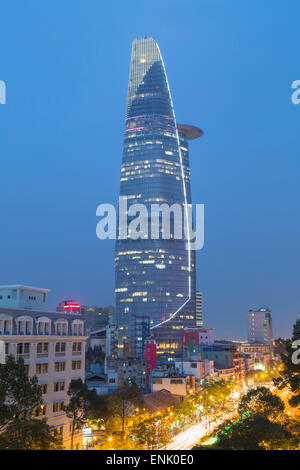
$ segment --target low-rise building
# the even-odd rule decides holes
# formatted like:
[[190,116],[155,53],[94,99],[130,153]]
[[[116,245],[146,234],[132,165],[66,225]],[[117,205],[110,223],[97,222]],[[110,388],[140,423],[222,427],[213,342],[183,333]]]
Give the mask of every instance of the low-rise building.
[[108,389],[109,393],[113,393],[120,387],[125,383],[129,384],[135,382],[137,386],[142,390],[140,391],[146,391],[147,387],[146,372],[146,362],[144,359],[128,358],[106,358],[106,369]]
[[171,411],[174,406],[181,400],[181,396],[175,395],[164,389],[161,390],[143,395],[144,404],[143,405],[146,411],[150,414],[155,414],[167,411]]
[[92,372],[87,373],[85,380],[87,386],[89,390],[95,390],[98,396],[99,395],[104,395],[109,393],[109,390],[106,375],[102,374],[100,373],[102,372],[96,372],[90,371]]
[[195,387],[197,388],[203,385],[213,382],[214,378],[214,362],[209,360],[198,360],[196,361],[179,361],[175,363],[176,370],[186,376],[190,377],[195,376]]
[[183,396],[187,395],[188,387],[188,381],[185,375],[163,376],[155,375],[155,371],[152,371],[151,382],[151,391],[154,392],[162,390],[166,390],[172,394],[175,395]]
[[[23,358],[27,371],[30,376],[36,375],[43,392],[43,405],[37,410],[35,415],[45,417],[49,425],[53,426],[62,438],[65,448],[69,449],[71,441],[71,422],[64,412],[64,406],[69,402],[67,393],[69,385],[72,379],[84,379],[85,359],[85,343],[86,339],[83,320],[80,314],[46,311],[46,298],[49,290],[18,285],[0,286],[0,338],[5,344],[6,357],[11,354],[16,358]],[[75,432],[74,449],[82,449],[82,432],[79,430]]]
[[230,367],[226,368],[215,368],[215,380],[217,381],[234,382],[236,379],[236,371],[234,367]]

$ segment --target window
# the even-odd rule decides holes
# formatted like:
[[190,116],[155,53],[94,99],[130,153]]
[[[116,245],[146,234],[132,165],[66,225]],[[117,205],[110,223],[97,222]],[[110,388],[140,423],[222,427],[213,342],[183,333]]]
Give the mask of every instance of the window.
[[30,349],[30,343],[18,343],[17,346],[17,354],[21,355],[25,354],[29,355]]
[[59,426],[53,429],[53,431],[54,435],[57,436],[63,437],[63,426]]
[[183,382],[183,380],[181,379],[171,379],[170,382],[172,384],[182,384]]
[[53,412],[56,412],[63,411],[64,407],[64,401],[61,401],[53,403]]
[[67,336],[68,330],[68,324],[67,320],[61,319],[62,320],[57,320],[55,324],[56,334],[56,335],[61,336]]
[[76,370],[81,369],[81,361],[72,361],[72,370]]
[[115,378],[110,378],[109,381],[109,383],[115,383]]
[[46,405],[42,405],[40,406],[35,408],[34,413],[35,416],[45,416],[46,414]]
[[54,367],[56,372],[65,371],[65,362],[55,362],[55,367]]
[[31,317],[27,316],[21,316],[23,317],[18,317],[16,321],[17,321],[17,334],[20,335],[31,335],[33,332],[33,321]]
[[12,317],[6,316],[8,315],[1,314],[0,317],[0,335],[8,335],[12,334]]
[[51,331],[51,321],[49,318],[45,317],[40,317],[37,321],[37,331],[39,335],[50,335]]
[[36,374],[43,374],[48,372],[48,364],[46,363],[42,363],[44,364],[36,364]]
[[83,322],[80,320],[74,320],[72,324],[72,335],[75,336],[82,336],[83,334]]
[[73,345],[72,349],[73,353],[80,353],[82,349],[82,343],[80,342],[74,342]]
[[65,382],[61,381],[63,382],[54,382],[54,392],[63,391],[65,387]]
[[38,343],[37,346],[37,354],[40,355],[48,355],[48,343]]
[[190,366],[192,368],[197,368],[197,363],[191,363]]
[[66,350],[66,343],[63,343],[57,342],[55,347],[55,351],[57,355],[64,355]]

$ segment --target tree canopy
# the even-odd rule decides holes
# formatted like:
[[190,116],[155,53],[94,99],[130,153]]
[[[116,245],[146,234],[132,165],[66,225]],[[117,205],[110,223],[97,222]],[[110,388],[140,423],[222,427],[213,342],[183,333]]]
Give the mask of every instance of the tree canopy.
[[30,449],[35,450],[42,449],[44,450],[62,448],[62,444],[60,438],[54,435],[53,430],[46,422],[45,418],[38,418],[39,412],[43,404],[42,393],[36,376],[29,377],[26,370],[22,357],[17,362],[13,356],[9,356],[5,364],[0,364],[0,449],[14,449],[25,450]]
[[289,401],[290,406],[295,407],[300,406],[300,364],[293,363],[293,354],[295,353],[295,349],[293,347],[293,342],[299,340],[300,340],[300,320],[298,319],[293,327],[293,332],[291,340],[286,340],[286,352],[281,354],[282,367],[279,371],[279,377],[273,380],[276,387],[281,390],[287,387],[290,390],[291,394]]
[[284,411],[284,403],[281,398],[273,394],[268,388],[264,387],[258,387],[258,388],[249,390],[240,400],[238,408],[239,414],[242,415],[250,411],[254,414],[260,414],[265,415],[268,419],[276,420]]

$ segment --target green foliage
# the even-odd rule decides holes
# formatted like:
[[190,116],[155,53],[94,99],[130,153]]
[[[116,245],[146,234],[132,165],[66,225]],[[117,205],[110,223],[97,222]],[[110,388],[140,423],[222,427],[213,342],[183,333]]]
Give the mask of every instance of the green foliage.
[[[218,440],[214,445],[209,447],[210,449],[223,450],[273,450],[294,449],[297,444],[292,434],[281,424],[271,421],[265,416],[258,414],[250,415],[250,416],[234,425],[229,421],[223,423],[221,427],[217,430]],[[202,446],[196,446],[193,450],[203,450]]]
[[103,367],[105,357],[105,353],[102,350],[101,346],[96,345],[94,348],[89,347],[86,351],[85,360],[86,370],[90,370],[91,363],[92,364],[99,364]]
[[132,432],[132,434],[141,448],[146,448],[149,450],[153,450],[161,448],[166,446],[170,439],[171,435],[169,428],[170,426],[169,421],[164,417],[152,417],[139,423],[136,427]]
[[143,400],[141,392],[135,383],[130,383],[126,382],[112,395],[107,395],[96,398],[90,401],[87,411],[87,415],[90,420],[100,428],[103,427],[107,429],[121,430],[123,439],[125,439],[125,434],[130,417],[135,414],[135,409],[143,407]]
[[0,450],[62,450],[63,446],[60,438],[54,435],[53,431],[49,425],[47,424],[45,419],[34,419],[31,418],[27,419],[16,419],[6,428],[4,432],[0,434]]
[[275,420],[283,414],[284,410],[284,403],[281,398],[273,394],[268,388],[264,387],[260,387],[248,391],[247,394],[243,395],[240,401],[238,408],[239,413],[241,416],[250,411],[254,414],[262,414],[271,420]]
[[292,341],[294,341],[300,339],[300,319],[297,319],[295,324],[293,326],[293,330]]
[[29,378],[22,357],[17,362],[13,356],[9,356],[5,364],[0,364],[0,449],[15,449],[26,450],[31,449],[35,450],[42,449],[47,449],[62,448],[61,440],[53,434],[51,427],[47,424],[45,419],[35,419],[35,410],[39,408],[43,403],[41,390],[38,384],[37,376]]
[[95,391],[89,391],[85,383],[80,379],[70,381],[69,389],[67,393],[69,397],[69,402],[64,408],[67,417],[72,420],[71,435],[71,450],[73,450],[74,435],[75,429],[80,429],[85,421],[85,412],[86,404],[90,398],[95,395]]
[[292,356],[295,351],[292,347],[293,341],[300,339],[300,320],[298,319],[294,325],[292,339],[286,341],[286,352],[281,354],[282,367],[279,371],[279,377],[274,379],[274,384],[277,388],[281,390],[288,387],[292,395],[290,399],[289,398],[289,403],[292,407],[296,407],[300,406],[300,364],[294,364],[292,360]]
[[186,423],[189,418],[191,418],[192,414],[195,410],[193,403],[190,397],[188,396],[183,400],[176,403],[173,409],[176,418],[181,426],[185,423]]
[[108,395],[104,395],[98,396],[96,393],[89,401],[86,408],[86,418],[93,424],[98,426],[98,428],[107,428],[108,423],[111,418],[110,406],[109,402],[110,396]]
[[234,384],[221,381],[210,385],[196,394],[194,400],[196,404],[202,404],[205,412],[209,412],[213,409],[218,409],[223,410],[226,403],[229,399],[234,387]]

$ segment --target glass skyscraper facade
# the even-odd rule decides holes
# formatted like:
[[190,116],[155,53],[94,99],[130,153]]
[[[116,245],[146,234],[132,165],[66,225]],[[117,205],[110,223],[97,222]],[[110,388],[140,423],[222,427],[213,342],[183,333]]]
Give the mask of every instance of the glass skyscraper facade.
[[[135,39],[132,46],[122,166],[120,185],[120,198],[126,198],[128,208],[133,204],[144,204],[150,213],[151,205],[156,204],[180,205],[187,221],[188,217],[187,204],[191,204],[190,173],[188,141],[201,135],[203,131],[193,126],[177,125],[168,82],[162,57],[157,42],[152,38]],[[171,227],[169,239],[162,239],[161,220],[159,227],[159,238],[151,240],[150,217],[147,221],[149,229],[148,235],[135,240],[131,238],[117,239],[115,264],[116,282],[116,318],[119,329],[119,347],[120,355],[129,355],[138,349],[135,343],[143,339],[131,334],[136,329],[131,324],[137,317],[147,317],[151,334],[156,339],[160,361],[172,361],[181,346],[180,330],[185,327],[196,327],[195,276],[195,254],[187,240],[174,238],[175,228],[171,210]],[[128,223],[133,219],[128,216]]]

